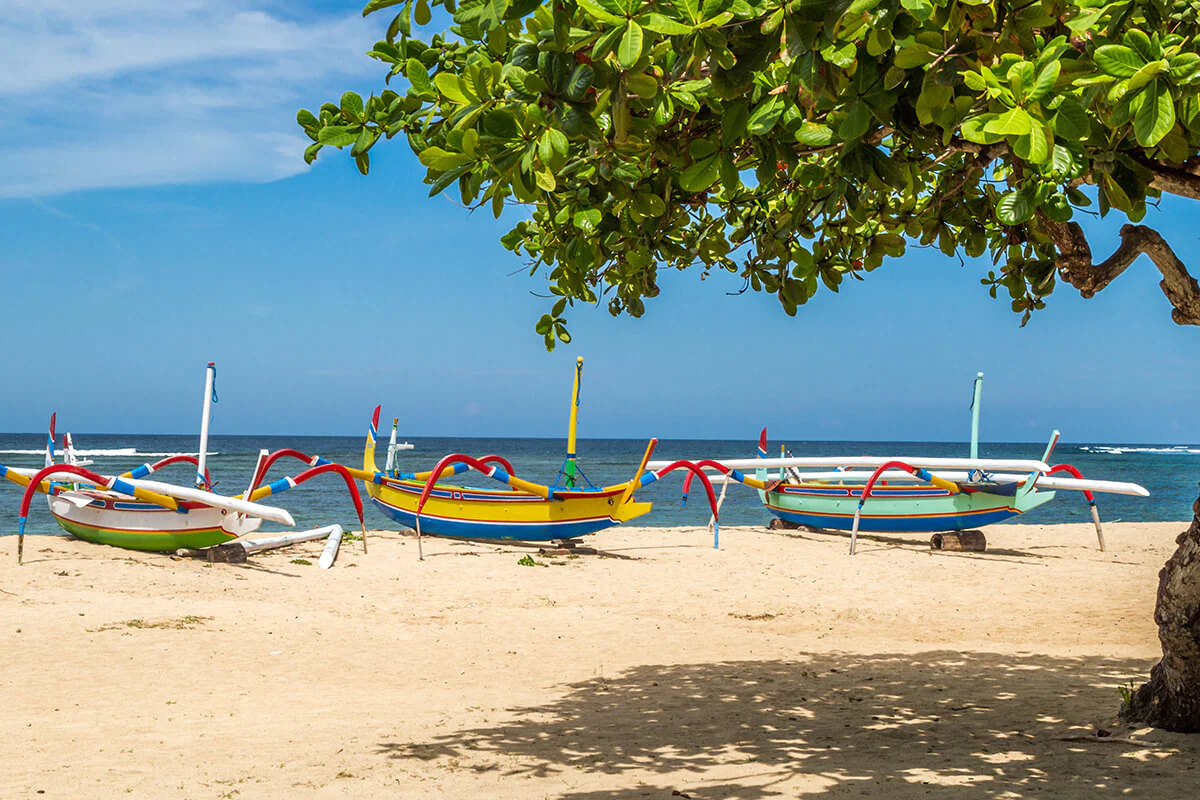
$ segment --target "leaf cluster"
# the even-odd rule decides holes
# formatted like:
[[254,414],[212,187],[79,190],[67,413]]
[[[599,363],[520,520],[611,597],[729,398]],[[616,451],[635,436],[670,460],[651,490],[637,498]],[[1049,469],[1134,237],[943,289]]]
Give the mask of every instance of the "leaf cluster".
[[[1070,220],[1093,201],[1080,187],[1095,183],[1100,215],[1117,209],[1136,222],[1160,193],[1153,180],[1159,168],[1181,168],[1200,152],[1200,57],[1196,0],[1076,0],[497,0],[372,0],[363,12],[393,12],[387,35],[368,54],[387,66],[389,89],[365,100],[351,93],[297,119],[313,143],[304,156],[311,162],[323,147],[347,148],[364,175],[377,140],[402,136],[426,168],[430,196],[453,190],[468,207],[489,207],[498,218],[509,203],[529,209],[502,239],[505,247],[528,258],[532,275],[542,271],[557,302],[535,327],[549,348],[569,340],[564,317],[568,304],[605,302],[611,313],[641,316],[663,269],[734,272],[756,291],[772,292],[790,315],[823,288],[834,292],[914,245],[936,247],[949,256],[990,257],[995,268],[982,280],[994,297],[1002,289],[1025,322],[1054,289],[1056,249],[1049,228]],[[424,35],[433,5],[453,20],[448,31]]]

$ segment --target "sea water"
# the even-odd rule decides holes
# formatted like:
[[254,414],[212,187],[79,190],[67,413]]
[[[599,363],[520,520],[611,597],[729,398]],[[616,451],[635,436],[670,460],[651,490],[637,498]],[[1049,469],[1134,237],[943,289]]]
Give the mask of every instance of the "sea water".
[[[1101,518],[1108,521],[1177,521],[1190,519],[1200,477],[1200,445],[1059,444],[1050,463],[1072,463],[1085,477],[1140,483],[1152,493],[1149,498],[1098,494]],[[362,467],[363,437],[251,436],[210,436],[209,470],[221,494],[238,494],[246,489],[260,448],[273,450],[288,447],[354,467]],[[518,476],[542,483],[554,482],[563,464],[565,444],[562,439],[411,438],[415,449],[397,452],[397,468],[406,471],[429,470],[443,454],[502,455],[512,463]],[[104,475],[114,475],[173,454],[197,452],[196,435],[126,435],[77,433],[73,436],[78,455],[94,462],[89,468]],[[302,528],[338,523],[350,529],[357,528],[357,519],[342,479],[326,474],[264,502],[288,509]],[[638,492],[638,499],[653,501],[654,511],[635,522],[645,526],[704,526],[710,515],[702,487],[695,481],[686,506],[680,504],[684,472],[678,471]],[[647,443],[641,440],[581,439],[578,444],[579,464],[586,481],[602,486],[626,481],[636,469]],[[786,443],[791,454],[809,456],[896,456],[967,457],[967,445],[958,443],[820,441]],[[755,441],[662,440],[657,447],[653,459],[748,458],[755,456]],[[726,525],[765,525],[770,518],[755,492],[736,483],[728,488],[720,519]],[[1090,521],[1087,503],[1080,492],[1060,492],[1055,500],[1012,521],[1045,524]],[[0,464],[15,467],[40,467],[44,462],[45,434],[0,434]],[[1041,459],[1045,443],[981,443],[980,457]],[[0,534],[15,534],[21,489],[0,479]],[[26,533],[45,534],[62,533],[40,499],[32,507]],[[177,464],[154,474],[153,479],[191,486],[194,475],[190,464]],[[394,529],[397,525],[373,507],[363,491],[368,528]],[[280,460],[268,479],[297,474],[308,467],[294,460]],[[487,488],[493,481],[470,472],[457,480]],[[376,458],[382,468],[386,455],[386,439],[381,438]],[[779,455],[778,442],[771,444],[769,456]],[[280,527],[268,523],[263,530]]]

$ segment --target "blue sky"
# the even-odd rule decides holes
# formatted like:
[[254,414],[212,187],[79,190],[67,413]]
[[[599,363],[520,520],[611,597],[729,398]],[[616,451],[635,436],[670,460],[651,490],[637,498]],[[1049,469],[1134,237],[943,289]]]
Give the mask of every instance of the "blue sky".
[[[1200,443],[1200,330],[1173,325],[1152,264],[1142,260],[1091,302],[1062,286],[1027,327],[978,283],[979,269],[918,248],[835,295],[825,291],[789,319],[771,296],[727,296],[741,281],[680,272],[661,276],[662,292],[641,320],[611,318],[603,308],[577,308],[568,315],[575,342],[547,355],[531,327],[550,302],[532,295],[545,287],[497,242],[507,223],[425,195],[423,169],[401,141],[373,149],[371,178],[359,177],[348,157],[330,151],[307,169],[293,115],[352,88],[367,93],[382,86],[382,70],[363,55],[387,21],[359,18],[359,2],[118,1],[11,0],[0,8],[0,96],[6,108],[0,162],[0,299],[7,345],[0,353],[0,431],[40,431],[52,409],[76,432],[194,432],[206,360],[217,361],[221,405],[214,432],[358,434],[375,403],[402,420],[404,435],[558,436],[565,427],[573,359],[586,357],[582,436],[752,438],[763,423],[784,439],[962,440],[967,435],[970,386],[976,370],[986,372],[983,438],[995,441],[1040,441],[1055,426],[1071,441]],[[1148,218],[1199,271],[1195,204],[1170,198]],[[1119,217],[1085,221],[1098,255],[1115,246]]]

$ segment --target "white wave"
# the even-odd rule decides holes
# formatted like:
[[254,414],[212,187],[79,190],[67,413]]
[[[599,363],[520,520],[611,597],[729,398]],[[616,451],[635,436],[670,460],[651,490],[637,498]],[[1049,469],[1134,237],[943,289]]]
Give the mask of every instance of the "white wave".
[[1098,454],[1121,455],[1135,453],[1160,454],[1200,454],[1200,449],[1183,445],[1167,447],[1106,446],[1096,445],[1094,446],[1081,446],[1080,449],[1084,451]]
[[[75,449],[75,456],[88,457],[137,458],[145,457],[161,458],[178,456],[182,455],[197,456],[197,452],[142,452],[134,448],[117,448],[113,449]],[[18,449],[0,450],[0,455],[44,455],[45,449]],[[221,454],[216,452],[209,452],[209,457]],[[56,449],[56,454],[62,454],[62,448]]]

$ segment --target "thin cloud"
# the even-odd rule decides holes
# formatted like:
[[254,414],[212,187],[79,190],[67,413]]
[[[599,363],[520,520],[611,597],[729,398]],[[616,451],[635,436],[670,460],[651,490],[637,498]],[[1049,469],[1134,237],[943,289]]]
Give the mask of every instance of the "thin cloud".
[[11,111],[2,127],[10,146],[0,153],[0,198],[32,198],[90,189],[217,181],[258,182],[277,180],[306,170],[301,153],[308,143],[293,122],[298,106],[315,106],[355,80],[375,80],[381,69],[362,54],[378,32],[357,13],[300,13],[268,0],[249,10],[221,0],[68,2],[64,0],[13,0],[0,6],[0,97]]

